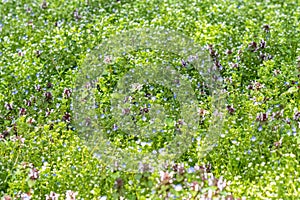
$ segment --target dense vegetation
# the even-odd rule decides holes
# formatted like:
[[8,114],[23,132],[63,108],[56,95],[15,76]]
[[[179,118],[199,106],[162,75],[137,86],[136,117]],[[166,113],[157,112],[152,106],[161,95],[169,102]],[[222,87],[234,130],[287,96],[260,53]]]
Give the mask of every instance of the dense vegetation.
[[[0,196],[4,199],[76,199],[114,199],[209,199],[213,198],[240,199],[300,199],[300,136],[300,94],[299,90],[300,62],[300,48],[298,44],[300,40],[300,6],[297,1],[285,0],[253,1],[205,0],[132,0],[104,1],[88,0],[58,1],[3,0],[0,5]],[[112,37],[121,30],[129,30],[161,26],[181,33],[194,40],[199,46],[203,46],[210,55],[224,80],[222,88],[226,91],[226,112],[218,144],[204,157],[199,150],[201,146],[200,130],[188,152],[160,171],[145,171],[133,173],[109,166],[91,153],[74,127],[71,103],[76,77],[84,63],[88,52],[92,50],[106,38]],[[154,60],[158,57],[165,59],[169,56],[159,52],[141,52],[132,53],[132,59],[125,58],[118,60],[111,70],[119,71],[103,80],[98,101],[109,102],[110,85],[118,80],[118,76],[136,64],[145,62],[145,57]],[[201,130],[208,128],[211,116],[209,98],[199,98],[199,116]],[[116,132],[111,139],[118,145],[129,145],[132,139]],[[180,68],[182,73],[193,74],[180,57],[172,63]],[[157,147],[168,138],[155,137]],[[143,88],[144,93],[140,93],[141,98],[149,92],[149,88]],[[162,94],[156,91],[157,99],[163,98]],[[108,119],[104,124],[112,125]],[[195,94],[202,92],[196,89]]]

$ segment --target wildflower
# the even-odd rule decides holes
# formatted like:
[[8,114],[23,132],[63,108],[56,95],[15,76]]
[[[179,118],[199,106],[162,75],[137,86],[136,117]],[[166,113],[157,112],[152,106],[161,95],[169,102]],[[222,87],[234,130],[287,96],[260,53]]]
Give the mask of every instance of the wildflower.
[[38,92],[41,91],[41,86],[40,85],[36,85],[35,88]]
[[66,193],[66,200],[76,200],[76,195],[78,195],[78,192],[74,192],[70,190],[67,190]]
[[257,43],[253,41],[250,43],[249,43],[248,47],[250,48],[252,52],[256,52],[257,50]]
[[267,57],[266,54],[264,54],[260,52],[260,55],[259,56],[262,61],[265,60],[266,60]]
[[4,200],[12,200],[12,198],[10,196],[6,195],[5,197],[4,195]]
[[104,63],[108,64],[112,62],[112,60],[111,56],[105,56],[104,59]]
[[[197,181],[193,181],[190,186],[192,187],[190,188],[194,191],[199,191],[200,190],[200,186],[198,182]],[[202,181],[202,183],[203,183],[203,182]]]
[[9,136],[9,131],[8,130],[4,130],[2,134],[1,133],[2,137],[3,138],[7,138],[5,137]]
[[32,168],[31,170],[30,168],[29,176],[31,180],[37,180],[39,176],[39,172],[36,168]]
[[228,112],[231,114],[233,114],[235,112],[235,108],[234,110],[233,106],[228,105],[227,108]]
[[200,116],[204,117],[205,115],[209,113],[209,112],[204,109],[200,108],[199,111]]
[[50,92],[46,92],[44,95],[47,101],[53,100],[52,99],[52,93]]
[[224,198],[227,200],[234,200],[234,199],[233,195],[228,195]]
[[113,124],[113,131],[116,131],[118,128],[119,127],[115,124]]
[[275,69],[273,72],[273,74],[276,76],[282,73],[281,72],[279,69]]
[[264,122],[268,120],[268,114],[266,113],[259,113],[256,118],[257,121]]
[[153,172],[153,169],[151,165],[147,163],[140,163],[139,165],[139,169],[142,173],[147,172]]
[[50,82],[47,83],[47,88],[50,88],[54,85]]
[[226,181],[222,179],[224,178],[221,176],[217,183],[217,186],[220,191],[222,191],[226,186]]
[[66,112],[64,116],[62,118],[63,121],[70,122],[71,118],[71,117],[70,113]]
[[[35,27],[32,20],[30,20],[27,24],[27,25],[32,27],[33,29]],[[24,55],[23,53],[22,57]]]
[[271,31],[270,30],[270,25],[266,24],[264,25],[263,26],[263,30],[265,30],[267,32]]
[[21,200],[30,200],[31,198],[31,194],[29,193],[22,193],[21,196]]
[[14,142],[16,142],[17,140],[20,141],[22,143],[24,143],[25,140],[26,139],[21,136],[14,136],[16,137],[10,139]]
[[217,57],[218,55],[217,51],[214,50],[212,45],[208,45],[208,49],[211,56],[213,57]]
[[251,84],[247,86],[247,89],[252,90],[254,89],[253,85]]
[[30,100],[24,100],[25,102],[26,107],[27,106],[31,106],[32,105],[32,101]]
[[136,90],[140,91],[143,87],[143,85],[138,83],[135,83],[131,85],[132,89],[132,90],[136,91]]
[[253,87],[257,90],[259,90],[263,88],[265,86],[259,82],[255,81],[253,84]]
[[234,68],[238,68],[239,64],[238,66],[238,63],[231,63],[231,67]]
[[182,175],[186,172],[185,171],[184,164],[178,164],[180,165],[176,164],[174,165],[173,166],[173,170],[179,174]]
[[13,104],[11,103],[5,103],[5,108],[8,110],[13,110]]
[[130,112],[130,108],[126,108],[122,110],[122,114],[124,115],[128,115]]
[[263,40],[261,40],[260,44],[260,48],[262,48],[262,49],[266,47],[266,42]]
[[24,56],[26,54],[20,50],[18,53],[19,56]]
[[115,186],[118,190],[119,189],[124,185],[124,182],[122,178],[117,178],[115,182]]
[[172,178],[173,176],[173,172],[170,173],[166,172],[162,172],[161,170],[160,175],[160,184],[165,185],[171,184],[173,182]]
[[19,115],[21,116],[26,114],[26,109],[24,108],[20,108]]
[[231,50],[227,49],[225,53],[228,55],[232,54],[234,52]]
[[51,109],[51,111],[48,107],[45,115],[45,117],[47,117],[55,110]]
[[283,117],[283,115],[284,109],[281,110],[276,112],[274,112],[273,111],[272,116],[273,120],[275,118],[279,119],[277,118]]
[[181,60],[181,63],[183,67],[186,67],[187,66],[187,62],[183,60]]
[[37,58],[40,57],[41,53],[41,51],[39,50],[36,51],[36,56]]
[[300,112],[296,112],[294,115],[293,119],[297,121],[300,121]]
[[291,124],[291,122],[289,118],[287,118],[284,120],[287,124]]
[[61,195],[54,193],[56,192],[52,192],[51,190],[50,195],[46,195],[46,200],[58,200],[58,197]]
[[27,123],[32,124],[36,122],[34,118],[30,117],[27,121]]
[[274,141],[274,146],[278,148],[279,147],[283,144],[282,143],[283,138],[282,137],[279,141],[275,142]]
[[75,19],[77,20],[81,19],[81,15],[79,15],[78,10],[77,8],[73,13]]
[[219,61],[215,61],[214,66],[221,70],[223,69],[223,67]]
[[65,98],[69,98],[71,96],[72,90],[70,89],[64,89],[63,95]]
[[44,9],[46,9],[48,6],[48,2],[47,4],[46,0],[44,0],[42,4],[41,3],[41,8]]

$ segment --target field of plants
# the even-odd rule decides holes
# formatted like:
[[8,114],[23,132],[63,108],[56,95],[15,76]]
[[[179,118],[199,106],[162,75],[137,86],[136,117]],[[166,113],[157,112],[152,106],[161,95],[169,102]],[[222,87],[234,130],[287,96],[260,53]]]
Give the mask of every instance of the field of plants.
[[[17,199],[41,199],[54,200],[97,199],[101,200],[116,199],[142,200],[151,199],[227,199],[300,199],[300,45],[300,2],[292,0],[94,0],[35,0],[1,0],[0,5],[0,198],[4,200]],[[118,162],[113,165],[95,154],[95,147],[101,152],[107,150],[105,146],[95,145],[92,149],[85,136],[88,119],[85,125],[78,123],[78,119],[91,113],[77,112],[74,107],[78,77],[82,77],[91,66],[88,55],[101,50],[101,42],[126,39],[115,36],[125,31],[145,30],[149,28],[174,31],[188,37],[207,54],[220,83],[219,94],[225,100],[218,119],[215,115],[212,94],[208,89],[214,82],[206,83],[196,70],[192,61],[171,52],[168,46],[159,50],[152,48],[129,51],[115,59],[106,56],[101,58],[106,64],[101,66],[104,72],[98,80],[94,93],[97,104],[94,110],[99,117],[97,121],[106,132],[98,132],[111,143],[120,149],[137,155],[141,152],[162,154],[160,150],[172,142],[174,135],[179,135],[184,122],[180,120],[180,112],[186,111],[185,115],[197,120],[197,129],[193,132],[191,141],[184,144],[188,149],[161,168],[151,168],[151,161],[145,161],[138,171],[124,170]],[[180,109],[181,103],[171,90],[156,84],[135,85],[127,104],[131,107],[123,110],[118,119],[112,116],[112,98],[115,86],[124,74],[140,66],[161,65],[165,62],[187,78],[196,99],[192,104],[197,109]],[[164,130],[136,135],[134,127],[118,124],[128,116],[138,126],[145,126],[155,103],[164,108],[166,113],[156,118],[162,122]],[[211,139],[214,147],[203,154],[203,147]],[[165,42],[164,38],[157,38],[156,45]],[[154,80],[162,77],[144,77]],[[211,135],[204,139],[209,130]],[[112,158],[120,158],[111,153]]]

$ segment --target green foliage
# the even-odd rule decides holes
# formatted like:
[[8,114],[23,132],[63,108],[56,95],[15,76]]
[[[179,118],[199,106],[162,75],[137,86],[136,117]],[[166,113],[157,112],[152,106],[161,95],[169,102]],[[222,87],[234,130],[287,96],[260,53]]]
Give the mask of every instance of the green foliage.
[[[43,199],[50,195],[58,194],[60,199],[66,199],[70,191],[77,192],[76,199],[165,199],[169,198],[186,199],[194,199],[207,198],[211,195],[218,197],[257,199],[299,199],[300,195],[299,137],[300,121],[300,95],[299,91],[300,51],[298,44],[300,40],[300,29],[299,25],[300,7],[298,1],[260,1],[248,0],[244,1],[178,0],[167,1],[157,0],[139,0],[101,1],[91,0],[57,1],[2,0],[0,7],[0,196],[23,200],[26,195],[34,199]],[[181,32],[192,38],[199,45],[208,47],[208,51],[221,71],[226,92],[227,111],[224,124],[219,142],[215,148],[202,158],[200,151],[202,143],[201,139],[210,122],[210,101],[197,86],[200,79],[190,68],[181,69],[180,73],[192,76],[192,86],[198,96],[200,113],[200,130],[188,152],[162,171],[147,171],[135,174],[109,167],[100,160],[94,157],[78,136],[72,125],[71,94],[76,76],[86,57],[86,53],[94,49],[104,38],[108,38],[120,31],[160,25]],[[144,64],[147,56],[153,63],[160,57],[170,56],[151,52],[142,52],[131,52],[133,59],[124,57],[108,69],[107,76],[99,81],[98,99],[101,103],[99,113],[103,112],[110,104],[110,95],[120,76],[139,63]],[[158,135],[152,138],[155,144],[149,151],[162,146],[173,134],[173,117],[165,122],[169,132],[163,136]],[[170,115],[178,116],[177,110],[170,108],[178,106],[178,102],[164,102],[163,98],[172,95],[169,90],[162,94],[158,89],[153,92],[159,102],[169,108]],[[123,148],[135,142],[133,138],[117,132],[110,136],[112,141]],[[146,103],[150,101],[144,96],[150,89],[146,87],[132,95]],[[109,118],[102,122],[110,128],[115,122]],[[177,58],[172,65],[180,66],[180,60],[175,55],[170,55]],[[135,119],[143,126],[143,119]]]

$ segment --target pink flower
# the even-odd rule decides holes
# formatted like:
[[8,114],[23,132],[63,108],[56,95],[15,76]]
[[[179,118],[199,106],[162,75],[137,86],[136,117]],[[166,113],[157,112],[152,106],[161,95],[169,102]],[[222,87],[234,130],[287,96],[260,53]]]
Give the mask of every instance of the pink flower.
[[20,108],[19,115],[21,116],[26,114],[26,109],[24,108]]
[[11,103],[5,103],[5,108],[8,110],[12,110],[13,108],[13,104]]
[[174,173],[172,172],[170,173],[166,172],[162,172],[161,170],[160,175],[160,180],[159,182],[164,185],[171,184],[173,182],[172,178]]
[[76,195],[78,195],[78,192],[74,192],[70,190],[67,190],[66,193],[66,200],[76,200]]
[[39,172],[36,168],[32,168],[31,170],[30,168],[29,176],[31,180],[37,180],[39,177]]
[[57,193],[51,191],[50,194],[51,195],[46,195],[46,200],[58,200],[59,194],[55,194]]
[[71,96],[72,90],[70,89],[64,89],[63,95],[65,98],[69,98]]
[[268,120],[268,114],[266,113],[259,113],[256,118],[257,121],[264,122]]
[[199,191],[200,190],[200,186],[198,182],[196,181],[195,181],[190,184],[192,185],[190,185],[192,190],[195,191]]

